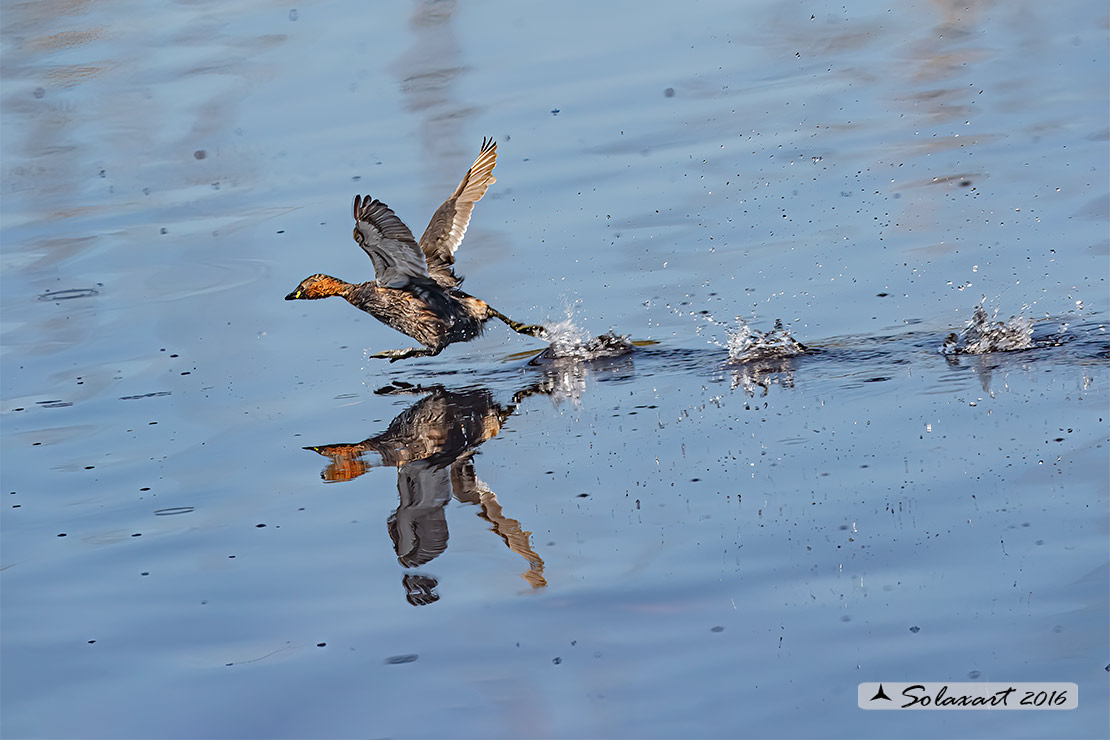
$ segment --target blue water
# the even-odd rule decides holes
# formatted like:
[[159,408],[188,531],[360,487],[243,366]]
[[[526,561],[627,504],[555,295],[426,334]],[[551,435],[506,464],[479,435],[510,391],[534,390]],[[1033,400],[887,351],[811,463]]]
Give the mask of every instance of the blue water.
[[[3,14],[0,216],[0,478],[0,735],[37,738],[602,737],[1104,737],[1110,734],[1110,586],[1107,416],[1110,412],[1110,153],[1108,19],[1105,4],[743,3],[566,5],[338,2],[298,8],[265,2],[153,4],[100,1],[67,6],[6,3]],[[340,301],[282,302],[304,276],[321,271],[355,282],[372,278],[371,263],[350,239],[350,199],[359,192],[384,199],[418,234],[489,136],[499,140],[498,181],[477,208],[457,261],[467,289],[514,318],[653,340],[626,357],[594,363],[528,363],[544,343],[497,327],[436,357],[388,365],[367,356],[412,342]],[[1075,681],[1080,708],[1067,712],[864,712],[855,705],[860,681]],[[944,336],[965,326],[979,305],[1034,321],[1033,349],[944,357]],[[809,354],[746,364],[729,359],[729,342],[742,322],[765,332],[781,317]]]

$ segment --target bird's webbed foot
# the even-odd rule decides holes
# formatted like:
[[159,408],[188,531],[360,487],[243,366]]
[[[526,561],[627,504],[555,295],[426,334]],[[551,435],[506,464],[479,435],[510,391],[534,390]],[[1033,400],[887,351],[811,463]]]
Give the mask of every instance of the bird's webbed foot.
[[519,333],[531,336],[538,338],[542,338],[546,332],[546,328],[541,325],[528,325],[506,318],[505,322],[511,329]]

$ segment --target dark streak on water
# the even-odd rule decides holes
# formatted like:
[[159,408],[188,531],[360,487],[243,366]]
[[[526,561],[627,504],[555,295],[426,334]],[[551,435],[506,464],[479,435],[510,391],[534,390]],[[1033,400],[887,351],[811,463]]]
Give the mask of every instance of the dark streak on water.
[[182,506],[180,507],[171,507],[157,510],[153,512],[155,516],[172,516],[191,513],[196,509],[191,506]]
[[37,300],[44,301],[53,302],[76,299],[85,298],[99,295],[99,291],[92,288],[82,288],[78,289],[71,289],[48,292],[39,296]]

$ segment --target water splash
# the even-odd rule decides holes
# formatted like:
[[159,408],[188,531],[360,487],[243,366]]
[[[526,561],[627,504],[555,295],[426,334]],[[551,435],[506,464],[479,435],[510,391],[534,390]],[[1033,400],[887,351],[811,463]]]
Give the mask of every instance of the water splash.
[[728,330],[728,342],[727,346],[730,360],[739,362],[794,357],[805,353],[808,349],[791,336],[789,329],[785,328],[781,319],[777,319],[770,331],[764,332],[753,328],[741,319],[737,319],[740,323],[736,330]]
[[973,312],[973,316],[964,329],[957,335],[954,331],[947,336],[940,350],[944,355],[967,354],[984,354],[992,352],[1015,351],[1033,348],[1033,320],[1020,315],[1010,317],[1007,321],[996,320],[998,308],[989,316],[983,304],[987,301],[985,295]]
[[737,316],[734,324],[716,319],[707,310],[696,313],[691,312],[701,323],[694,330],[700,336],[705,336],[705,329],[723,329],[726,339],[724,343],[714,336],[707,337],[708,343],[727,349],[730,361],[743,362],[767,359],[778,359],[797,356],[808,352],[807,348],[791,336],[789,329],[785,328],[781,319],[776,319],[771,330],[763,332],[750,326],[742,317]]
[[543,339],[549,341],[551,349],[560,356],[564,353],[573,352],[574,348],[582,345],[590,338],[583,328],[576,325],[568,313],[568,317],[561,321],[544,325]]
[[595,337],[591,337],[569,317],[562,321],[551,324],[545,324],[543,338],[550,342],[550,346],[534,359],[532,363],[563,359],[579,361],[587,361],[619,357],[633,351],[635,347],[628,335],[618,335],[611,331]]
[[[620,358],[630,354],[637,347],[628,336],[618,335],[611,331],[592,338],[586,330],[573,321],[572,312],[568,309],[566,318],[558,322],[545,323],[542,338],[551,344],[533,357],[528,364],[541,367],[544,378],[536,387],[528,390],[524,395],[530,395],[537,392],[547,395],[556,407],[566,400],[578,405],[587,385],[587,379],[599,366],[589,364],[594,361]],[[522,396],[518,393],[513,402],[518,402]]]

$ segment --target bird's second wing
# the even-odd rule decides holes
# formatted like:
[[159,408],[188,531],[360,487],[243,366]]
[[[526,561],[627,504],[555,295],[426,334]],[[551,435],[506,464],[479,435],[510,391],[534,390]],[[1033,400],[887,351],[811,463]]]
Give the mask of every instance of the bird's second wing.
[[496,141],[484,139],[480,153],[454,192],[437,210],[420,240],[419,245],[426,259],[429,272],[434,280],[445,287],[455,287],[459,282],[452,269],[454,254],[463,239],[469,223],[474,204],[483,197],[490,185],[497,181],[492,172],[496,164]]
[[354,202],[354,216],[356,223],[353,234],[356,241],[372,260],[378,283],[387,287],[404,288],[412,278],[428,278],[429,274],[422,253],[410,230],[387,205],[368,196],[356,196]]

